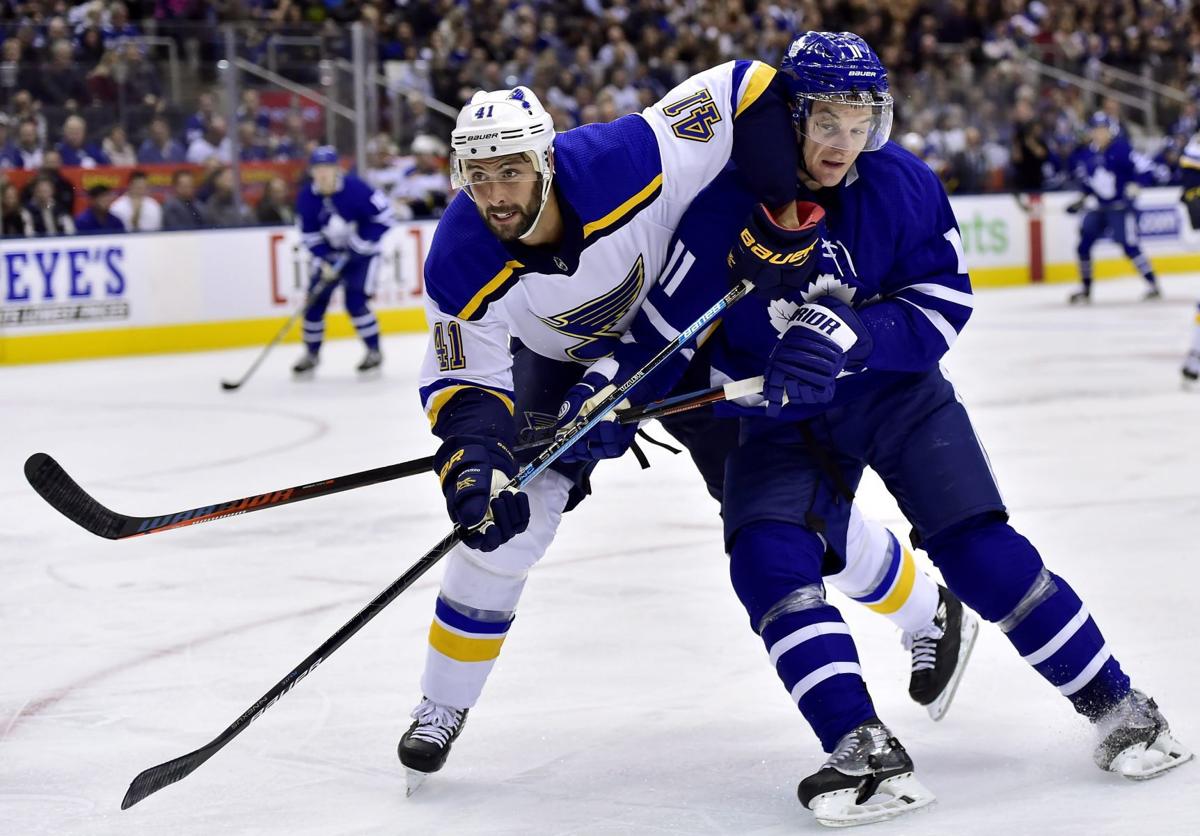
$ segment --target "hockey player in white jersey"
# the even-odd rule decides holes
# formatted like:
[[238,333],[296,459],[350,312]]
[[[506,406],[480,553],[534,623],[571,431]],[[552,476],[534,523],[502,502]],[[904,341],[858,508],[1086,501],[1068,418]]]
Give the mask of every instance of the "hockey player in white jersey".
[[[781,142],[777,152],[758,143],[758,134],[786,137],[790,116],[783,99],[771,98],[774,70],[758,62],[737,61],[700,73],[642,114],[567,132],[556,139],[551,118],[527,88],[477,94],[460,115],[452,140],[453,176],[463,189],[439,224],[427,261],[427,315],[432,334],[421,378],[421,398],[442,445],[435,458],[451,518],[466,530],[464,541],[450,553],[430,632],[422,698],[398,749],[411,781],[441,768],[501,649],[528,573],[550,544],[562,515],[586,495],[592,461],[559,462],[522,493],[491,494],[518,470],[512,446],[522,432],[553,426],[564,395],[589,367],[621,382],[621,338],[638,315],[650,287],[667,265],[669,239],[693,197],[736,157],[783,224],[793,207],[794,185],[795,143]],[[910,689],[943,712],[973,638],[974,619],[919,571],[892,534],[855,514],[849,565],[832,583],[900,625],[921,662]],[[662,422],[688,449],[717,499],[732,426],[693,414]],[[648,389],[634,398],[649,399],[661,393]],[[686,378],[681,388],[704,384]],[[614,443],[620,453],[629,438]]]

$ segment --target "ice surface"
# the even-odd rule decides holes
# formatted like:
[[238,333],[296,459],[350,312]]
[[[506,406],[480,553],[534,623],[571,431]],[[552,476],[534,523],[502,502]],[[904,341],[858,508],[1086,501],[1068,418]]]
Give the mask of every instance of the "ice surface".
[[[535,571],[501,660],[446,769],[408,801],[394,747],[415,702],[438,569],[409,591],[251,727],[190,777],[122,813],[118,803],[137,772],[206,744],[448,529],[433,476],[413,478],[264,512],[123,542],[101,541],[57,515],[26,487],[20,465],[33,451],[48,451],[102,501],[131,515],[164,513],[428,454],[434,447],[413,391],[423,336],[387,339],[385,377],[370,383],[353,379],[359,345],[332,343],[315,381],[298,385],[287,378],[295,347],[276,352],[244,391],[224,394],[217,382],[244,369],[256,350],[4,368],[0,439],[0,834],[85,834],[783,834],[821,830],[795,799],[795,784],[822,761],[818,747],[768,665],[728,585],[716,511],[687,460],[652,448],[652,471],[625,460],[600,467],[594,496],[568,516],[550,556]],[[1197,538],[1200,532],[1200,396],[1181,393],[1177,379],[1200,277],[1166,277],[1162,304],[1140,304],[1135,280],[1098,284],[1090,309],[1065,307],[1066,286],[982,292],[974,318],[947,364],[978,425],[1018,526],[1077,588],[1138,685],[1156,697],[1184,743],[1200,748]],[[936,725],[906,697],[907,659],[886,621],[835,596],[854,632],[880,713],[906,744],[940,803],[907,819],[871,827],[871,834],[1200,833],[1200,766],[1193,764],[1144,786],[1101,773],[1090,762],[1090,732],[1060,696],[1029,670],[992,626],[984,625],[970,670],[945,721]],[[876,481],[861,490],[864,510],[904,532],[894,506]]]

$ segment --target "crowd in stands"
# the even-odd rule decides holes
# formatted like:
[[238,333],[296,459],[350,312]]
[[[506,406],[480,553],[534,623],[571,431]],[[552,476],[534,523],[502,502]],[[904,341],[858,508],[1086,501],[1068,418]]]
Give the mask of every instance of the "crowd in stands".
[[[897,110],[893,138],[923,157],[954,193],[1069,187],[1066,162],[1097,102],[1080,88],[1039,74],[1034,59],[1083,78],[1102,79],[1105,65],[1150,76],[1196,99],[1200,92],[1200,4],[1179,0],[809,0],[515,0],[506,4],[477,0],[0,0],[0,168],[39,172],[23,189],[3,189],[3,235],[24,225],[36,234],[98,225],[152,229],[159,213],[164,228],[233,225],[287,215],[296,184],[283,181],[265,190],[266,211],[241,201],[229,170],[237,137],[238,162],[302,160],[322,136],[296,112],[270,112],[255,89],[244,89],[235,124],[228,124],[211,82],[221,42],[219,24],[234,24],[243,56],[260,61],[271,44],[305,32],[321,44],[285,50],[280,71],[311,84],[318,57],[348,55],[347,23],[362,21],[388,77],[403,81],[402,114],[384,113],[379,128],[399,122],[401,129],[373,138],[362,173],[390,195],[403,217],[436,217],[448,197],[443,159],[450,123],[426,107],[426,96],[457,108],[477,89],[530,85],[563,129],[639,111],[695,71],[735,58],[752,57],[777,65],[794,33],[808,29],[855,30],[871,43],[888,67]],[[134,184],[121,197],[92,188],[84,214],[72,216],[73,197],[58,168],[186,164],[202,166],[201,175],[181,170],[160,213],[129,211],[131,205],[145,205]],[[1178,152],[1199,126],[1197,105],[1159,101],[1157,132],[1147,133],[1144,115],[1104,101],[1152,162],[1156,183],[1174,182]],[[171,102],[150,34],[174,39],[205,58],[183,102]]]

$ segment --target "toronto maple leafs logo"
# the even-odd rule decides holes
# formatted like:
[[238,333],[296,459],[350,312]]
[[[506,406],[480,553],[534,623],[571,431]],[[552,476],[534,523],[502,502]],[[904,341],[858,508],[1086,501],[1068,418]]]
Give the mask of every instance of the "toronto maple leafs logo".
[[[831,274],[821,274],[800,293],[805,303],[822,297],[833,296],[847,304],[852,304],[857,289],[843,282]],[[795,316],[801,305],[799,303],[782,299],[772,300],[768,307],[768,314],[771,324],[781,337],[795,322]]]

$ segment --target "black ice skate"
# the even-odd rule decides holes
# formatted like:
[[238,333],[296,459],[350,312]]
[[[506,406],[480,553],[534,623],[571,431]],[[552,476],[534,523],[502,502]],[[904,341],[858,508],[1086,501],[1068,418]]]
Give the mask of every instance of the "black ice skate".
[[861,725],[845,735],[820,770],[804,779],[798,787],[798,795],[802,804],[813,812],[819,823],[833,827],[849,826],[886,820],[927,805],[936,799],[915,777],[913,763],[904,748],[883,724],[876,720]]
[[1094,760],[1100,768],[1137,781],[1153,778],[1191,759],[1193,754],[1178,742],[1171,734],[1165,717],[1160,713],[1154,700],[1135,689],[1095,722],[1101,740],[1094,752]]
[[362,361],[356,366],[356,371],[361,374],[376,371],[382,366],[383,359],[380,350],[368,350]]
[[978,633],[978,620],[947,588],[939,586],[939,604],[931,627],[911,633],[905,633],[902,638],[902,645],[913,653],[909,693],[914,701],[926,707],[933,721],[941,720],[947,712],[966,667]]
[[315,369],[319,363],[319,356],[306,350],[304,354],[295,364],[291,369],[295,377],[303,379],[308,378],[313,376]]
[[1085,304],[1089,304],[1092,302],[1090,288],[1084,288],[1071,294],[1068,300],[1070,305]]
[[1142,301],[1156,301],[1162,298],[1161,292],[1157,284],[1151,284],[1142,297]]
[[468,709],[457,709],[435,703],[424,697],[411,714],[414,722],[401,738],[398,747],[399,759],[406,769],[407,795],[411,796],[420,786],[429,774],[439,771],[444,765],[453,742],[461,732],[467,715]]
[[1200,390],[1200,352],[1193,351],[1189,353],[1181,370],[1182,377],[1183,389],[1191,391],[1196,390]]

